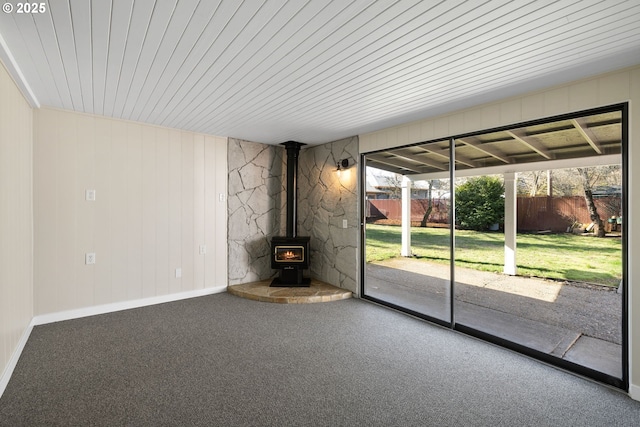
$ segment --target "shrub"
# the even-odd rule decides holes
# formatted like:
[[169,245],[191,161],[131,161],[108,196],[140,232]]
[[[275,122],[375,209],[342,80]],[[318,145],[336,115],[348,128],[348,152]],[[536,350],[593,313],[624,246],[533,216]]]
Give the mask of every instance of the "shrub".
[[481,231],[488,230],[491,225],[504,221],[504,186],[499,178],[487,176],[472,178],[463,184],[457,187],[455,192],[456,198],[455,203],[456,219],[459,225],[465,228]]

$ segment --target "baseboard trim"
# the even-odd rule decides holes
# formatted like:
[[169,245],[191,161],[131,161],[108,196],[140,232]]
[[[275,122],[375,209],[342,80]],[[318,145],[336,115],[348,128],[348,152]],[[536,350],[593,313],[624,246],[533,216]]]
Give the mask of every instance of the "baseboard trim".
[[128,301],[107,304],[79,309],[34,316],[22,335],[11,357],[0,378],[0,397],[2,397],[34,326],[102,314],[170,302],[225,292],[228,286],[220,286],[179,293]]
[[102,314],[170,302],[225,292],[228,286],[220,286],[179,293],[128,301],[114,303],[41,315],[33,317],[30,323],[23,333],[11,357],[0,378],[0,397],[2,397],[34,326]]
[[219,293],[226,291],[227,285],[185,292],[166,295],[113,303],[47,314],[35,316],[32,322],[32,326],[42,325],[62,321],[103,314],[153,305]]
[[628,393],[631,398],[637,401],[640,401],[640,386],[632,384],[630,384]]
[[0,378],[0,398],[1,398],[7,386],[20,357],[24,348],[33,329],[33,319],[23,333],[11,357]]

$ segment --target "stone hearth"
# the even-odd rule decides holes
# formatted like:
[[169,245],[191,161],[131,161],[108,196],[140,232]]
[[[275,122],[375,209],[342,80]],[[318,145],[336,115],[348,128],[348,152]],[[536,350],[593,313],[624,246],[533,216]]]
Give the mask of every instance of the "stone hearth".
[[234,295],[249,299],[266,302],[283,303],[314,303],[336,301],[350,298],[352,295],[351,291],[345,290],[311,278],[310,287],[270,287],[271,279],[262,281],[228,286],[228,292]]

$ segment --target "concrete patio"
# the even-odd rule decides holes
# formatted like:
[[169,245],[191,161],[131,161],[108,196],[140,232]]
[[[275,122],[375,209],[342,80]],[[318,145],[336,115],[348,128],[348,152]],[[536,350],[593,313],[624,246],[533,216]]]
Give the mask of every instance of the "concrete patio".
[[[570,283],[492,273],[460,268],[455,269],[455,322],[593,369],[618,378],[622,377],[622,296],[613,289],[597,285]],[[365,294],[441,320],[450,321],[449,266],[431,263],[413,258],[397,258],[383,262],[367,263],[366,268]]]

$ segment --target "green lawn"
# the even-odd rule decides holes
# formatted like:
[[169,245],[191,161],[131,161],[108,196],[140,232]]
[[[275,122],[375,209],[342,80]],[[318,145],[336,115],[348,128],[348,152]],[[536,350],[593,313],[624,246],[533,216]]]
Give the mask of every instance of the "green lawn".
[[[517,234],[517,266],[519,275],[595,283],[611,286],[617,286],[622,276],[622,247],[620,238],[599,238],[569,234]],[[456,265],[485,271],[502,272],[504,260],[504,234],[496,232],[480,232],[461,230],[456,230]],[[449,263],[449,229],[412,227],[412,252],[415,257],[433,262]],[[401,227],[368,224],[366,228],[366,262],[400,257]]]

